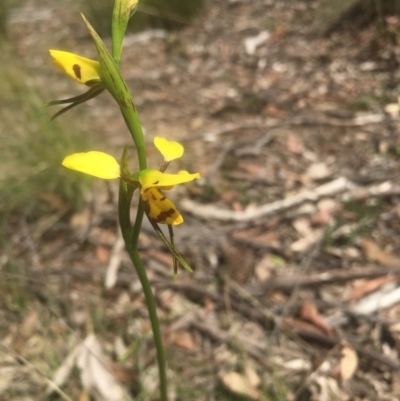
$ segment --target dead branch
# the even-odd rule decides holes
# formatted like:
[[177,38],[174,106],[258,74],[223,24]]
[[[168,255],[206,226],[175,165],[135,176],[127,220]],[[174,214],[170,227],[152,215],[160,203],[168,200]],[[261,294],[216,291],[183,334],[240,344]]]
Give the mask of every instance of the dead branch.
[[269,365],[266,359],[261,357],[267,354],[267,350],[264,344],[255,343],[249,341],[249,339],[239,334],[235,337],[221,330],[206,322],[202,322],[194,319],[191,323],[191,327],[192,327],[208,337],[215,342],[226,343],[230,346],[237,349],[242,349],[265,366],[269,366]]
[[180,206],[182,209],[204,219],[208,219],[233,222],[245,222],[254,221],[280,211],[288,209],[298,205],[306,201],[316,201],[325,196],[334,196],[347,190],[355,186],[349,180],[344,177],[340,177],[311,190],[304,190],[294,195],[284,199],[272,202],[254,209],[247,209],[243,211],[234,211],[220,208],[213,205],[204,205],[189,199],[182,199]]
[[122,236],[118,230],[119,234],[114,244],[113,248],[108,267],[107,267],[105,279],[105,285],[106,289],[110,289],[114,287],[117,281],[118,271],[121,264],[123,251],[125,246]]
[[234,211],[220,208],[213,205],[203,205],[192,200],[187,199],[183,199],[180,205],[182,209],[204,219],[209,219],[232,222],[246,222],[255,221],[271,214],[280,212],[301,204],[307,201],[316,201],[323,197],[333,196],[342,193],[341,199],[345,201],[354,200],[362,200],[375,197],[381,197],[396,196],[400,194],[400,186],[396,185],[390,181],[372,185],[367,187],[359,187],[344,177],[340,177],[311,190],[304,190],[290,197],[281,200],[275,201],[257,208],[247,209],[243,211]]
[[[217,137],[221,135],[245,129],[266,129],[277,128],[285,126],[314,126],[325,125],[337,127],[358,127],[370,124],[379,124],[387,118],[386,114],[380,113],[378,114],[368,114],[346,119],[340,118],[328,117],[324,115],[317,116],[315,115],[310,116],[306,115],[302,116],[295,116],[284,120],[268,118],[268,120],[254,119],[239,123],[230,123],[224,124],[211,131],[201,134],[202,138],[207,141],[212,142],[216,141]],[[197,135],[190,137],[191,140],[200,139]]]
[[[340,343],[342,339],[339,337],[328,336],[313,332],[301,329],[295,329],[291,328],[292,331],[302,339],[310,343],[317,343],[324,347],[328,348],[332,348]],[[364,348],[349,341],[352,346],[357,352],[361,356],[365,358],[370,362],[377,362],[382,365],[384,365],[391,370],[400,370],[400,364],[397,362],[385,356],[374,351],[369,350]]]
[[275,290],[290,291],[296,286],[309,288],[336,283],[342,283],[358,279],[367,278],[373,278],[390,275],[396,275],[400,274],[400,266],[392,267],[387,267],[377,266],[372,268],[359,267],[349,271],[337,270],[328,272],[313,274],[309,274],[305,277],[301,277],[297,276],[293,277],[276,277],[259,284],[253,284],[246,287],[247,291],[252,295],[258,297],[266,294],[266,292]]

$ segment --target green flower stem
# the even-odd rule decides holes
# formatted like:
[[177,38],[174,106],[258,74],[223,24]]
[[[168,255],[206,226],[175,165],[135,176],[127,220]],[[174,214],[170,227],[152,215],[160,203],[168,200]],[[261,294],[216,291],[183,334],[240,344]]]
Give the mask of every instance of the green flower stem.
[[81,15],[92,37],[99,55],[100,66],[101,70],[101,78],[104,85],[113,97],[119,106],[124,119],[136,146],[139,162],[140,170],[145,169],[147,165],[146,161],[145,146],[144,138],[139,118],[131,95],[121,74],[117,63],[108,51],[106,46],[97,33],[83,15]]
[[156,305],[153,293],[144,267],[138,251],[138,240],[144,213],[143,201],[140,201],[133,230],[130,224],[130,207],[133,191],[127,184],[120,180],[120,185],[118,207],[119,220],[123,236],[127,251],[134,265],[143,289],[147,306],[157,353],[157,361],[159,370],[160,386],[160,401],[167,401],[167,388],[166,363],[159,322],[156,310]]
[[[178,260],[173,254],[173,275],[175,281],[177,279],[178,269]],[[173,229],[171,225],[168,225],[168,228],[170,239],[171,244],[173,248],[175,248],[175,244],[174,235]]]
[[[118,15],[114,13],[115,21],[121,17],[123,22],[119,37],[113,41],[113,56],[111,56],[103,42],[86,18],[82,15],[84,21],[93,39],[99,55],[101,71],[101,78],[104,85],[113,97],[119,106],[122,114],[136,147],[140,170],[147,168],[144,138],[140,121],[132,97],[120,72],[119,65],[122,38],[126,16],[126,12]],[[127,251],[134,265],[144,292],[152,328],[157,354],[160,382],[160,401],[167,401],[166,363],[154,298],[149,281],[138,251],[138,240],[144,212],[143,205],[139,204],[134,229],[131,228],[130,215],[130,207],[133,191],[125,184],[120,184],[118,207],[119,221]],[[115,6],[120,6],[130,4],[125,0],[117,0]]]
[[118,213],[119,223],[125,244],[127,248],[132,244],[131,240],[132,234],[130,219],[130,207],[134,189],[126,184],[124,181],[120,180],[119,188],[118,207]]
[[[140,121],[138,116],[136,112],[131,109],[131,108],[120,105],[120,109],[123,116],[124,120],[133,139],[135,143],[138,157],[140,171],[147,168],[146,154],[145,150],[144,137]],[[136,138],[140,138],[140,140],[136,140]]]
[[157,352],[157,360],[159,372],[160,386],[160,401],[167,401],[167,388],[166,365],[164,350],[161,335],[159,322],[157,314],[155,301],[150,284],[141,260],[138,250],[136,249],[129,250],[128,252],[135,267],[141,283],[145,297],[152,328],[153,336]]
[[139,240],[139,236],[141,229],[143,219],[144,215],[144,205],[139,195],[139,203],[136,215],[135,223],[132,231],[131,242],[132,246],[135,247],[137,243],[138,244]]
[[112,31],[112,54],[117,65],[119,65],[121,57],[123,40],[130,16],[130,9],[128,5],[126,0],[115,0],[113,11],[112,20],[111,33]]

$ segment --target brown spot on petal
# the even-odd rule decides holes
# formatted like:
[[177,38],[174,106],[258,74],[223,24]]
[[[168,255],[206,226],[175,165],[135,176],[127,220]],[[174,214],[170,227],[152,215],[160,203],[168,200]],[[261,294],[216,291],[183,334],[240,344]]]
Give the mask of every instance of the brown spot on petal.
[[155,185],[159,183],[159,181],[156,181],[152,184]]
[[80,81],[82,77],[81,74],[81,68],[78,64],[74,64],[72,68],[76,77],[77,77]]
[[176,210],[172,208],[171,209],[161,212],[156,218],[155,220],[160,223],[162,223],[166,221],[166,219],[171,217],[175,214]]
[[145,200],[144,203],[144,207],[147,214],[149,214],[150,210],[150,204],[148,200]]

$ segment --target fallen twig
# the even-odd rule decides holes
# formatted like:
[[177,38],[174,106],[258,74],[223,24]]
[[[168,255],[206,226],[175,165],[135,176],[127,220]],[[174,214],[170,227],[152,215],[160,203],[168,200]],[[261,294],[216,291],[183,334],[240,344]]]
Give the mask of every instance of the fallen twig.
[[269,365],[267,361],[263,356],[267,356],[267,347],[263,344],[252,342],[250,342],[248,338],[238,333],[236,336],[232,336],[228,333],[224,332],[212,325],[207,322],[203,322],[196,320],[191,321],[191,326],[199,331],[204,335],[205,335],[215,342],[227,343],[234,348],[244,349],[246,352],[265,366]]
[[105,279],[105,288],[110,289],[114,287],[117,281],[118,271],[121,263],[124,246],[124,241],[121,234],[119,234],[114,244],[113,248],[108,267],[107,267]]
[[374,278],[389,275],[396,275],[400,274],[400,266],[394,267],[387,267],[377,266],[372,268],[359,267],[349,271],[343,271],[342,269],[324,273],[310,274],[304,277],[299,276],[289,277],[276,277],[259,284],[252,284],[246,287],[249,293],[254,296],[263,296],[266,292],[275,290],[290,291],[296,286],[304,288],[316,287],[334,283],[341,283],[358,279],[367,278]]
[[309,115],[289,117],[284,120],[268,118],[268,120],[254,119],[238,123],[227,123],[207,132],[196,135],[192,135],[188,138],[183,138],[183,140],[195,140],[202,138],[208,142],[212,142],[216,141],[218,136],[240,130],[249,129],[264,129],[277,128],[287,126],[317,126],[324,125],[338,127],[358,127],[371,124],[378,124],[384,121],[388,117],[383,113],[377,114],[368,114],[346,119],[340,118],[328,117],[324,115]]
[[355,186],[349,180],[344,177],[339,178],[319,186],[311,190],[304,190],[292,196],[266,204],[257,208],[247,209],[243,211],[234,211],[220,208],[213,205],[204,205],[189,199],[183,199],[180,205],[182,209],[202,218],[222,221],[237,222],[245,222],[254,221],[269,215],[298,205],[306,201],[316,201],[325,196],[334,196],[347,190]]
[[217,183],[215,177],[216,177],[216,173],[220,168],[224,161],[226,157],[232,149],[233,147],[233,143],[232,141],[228,141],[226,142],[225,142],[219,154],[214,162],[210,167],[208,173],[208,177],[209,177],[208,181],[209,183],[212,187],[216,187]]
[[[286,328],[285,330],[291,330],[298,336],[302,339],[310,343],[317,343],[324,347],[331,348],[339,344],[342,339],[340,337],[323,335],[318,333],[301,329]],[[377,352],[366,349],[349,341],[352,346],[357,352],[361,356],[366,358],[371,362],[377,362],[386,366],[391,370],[400,370],[400,364],[397,362]]]

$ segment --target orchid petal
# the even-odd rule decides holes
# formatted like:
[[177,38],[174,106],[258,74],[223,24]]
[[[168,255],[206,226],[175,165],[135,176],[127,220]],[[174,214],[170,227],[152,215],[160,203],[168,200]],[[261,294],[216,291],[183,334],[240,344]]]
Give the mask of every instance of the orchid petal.
[[160,137],[155,137],[154,140],[154,144],[156,147],[160,152],[166,161],[169,162],[179,158],[183,156],[184,150],[183,146],[179,143],[174,141],[170,141],[164,138]]
[[200,179],[200,173],[195,173],[191,174],[186,171],[181,171],[177,174],[168,174],[161,172],[157,170],[146,169],[141,171],[138,176],[141,186],[141,194],[149,188],[154,187],[168,188],[178,184],[189,182],[195,179]]
[[100,73],[100,62],[93,60],[68,52],[56,50],[49,50],[50,54],[54,59],[53,64],[79,83],[88,85],[89,86],[94,86],[101,82]]
[[62,165],[68,168],[100,178],[105,179],[114,179],[120,177],[120,166],[114,157],[105,153],[96,151],[92,151],[85,153],[76,153],[68,156],[63,160]]

